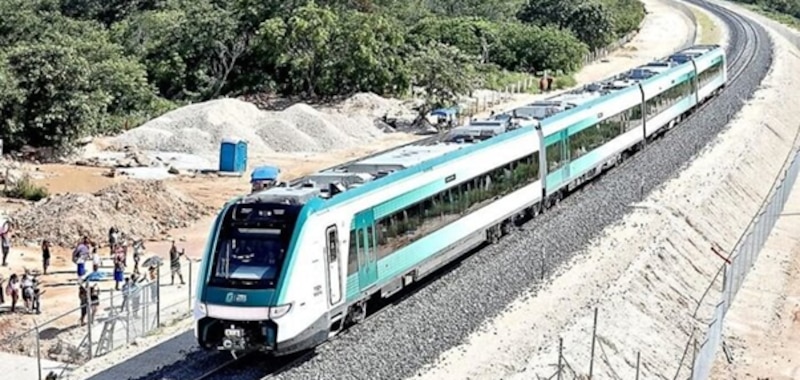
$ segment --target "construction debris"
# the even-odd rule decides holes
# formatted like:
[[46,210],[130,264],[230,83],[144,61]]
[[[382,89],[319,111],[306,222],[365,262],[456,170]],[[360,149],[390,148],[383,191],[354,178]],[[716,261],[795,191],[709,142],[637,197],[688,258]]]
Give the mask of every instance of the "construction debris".
[[47,237],[53,244],[68,247],[75,245],[82,236],[87,236],[95,241],[104,242],[109,228],[114,225],[124,233],[146,239],[156,238],[171,229],[187,227],[197,220],[211,212],[210,208],[183,194],[168,188],[162,181],[128,181],[111,186],[93,194],[79,193],[71,193],[50,197],[29,208],[12,215],[16,228],[15,238],[24,242],[37,244]]

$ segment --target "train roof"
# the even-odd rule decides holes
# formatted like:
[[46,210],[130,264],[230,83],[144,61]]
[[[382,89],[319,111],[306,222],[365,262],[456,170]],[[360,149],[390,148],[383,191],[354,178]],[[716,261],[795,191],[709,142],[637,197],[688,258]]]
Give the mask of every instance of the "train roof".
[[483,146],[503,141],[540,126],[542,122],[565,111],[589,106],[607,95],[625,90],[638,83],[649,79],[688,62],[680,57],[695,57],[721,48],[717,45],[697,45],[622,73],[543,100],[536,101],[484,120],[473,121],[466,125],[455,128],[445,133],[329,168],[281,185],[240,198],[244,202],[264,202],[294,204],[304,204],[316,198],[329,199],[326,203],[330,205],[338,203],[379,186],[377,182],[399,180],[420,171],[478,149]]

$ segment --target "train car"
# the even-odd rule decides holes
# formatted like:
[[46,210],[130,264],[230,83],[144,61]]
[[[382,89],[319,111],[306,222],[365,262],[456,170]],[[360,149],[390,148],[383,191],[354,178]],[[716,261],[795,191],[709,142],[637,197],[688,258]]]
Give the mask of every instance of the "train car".
[[525,221],[558,202],[571,191],[632,154],[726,84],[724,52],[717,46],[697,46],[598,83],[508,112],[508,117],[477,123],[438,136],[330,168],[286,184],[235,199],[225,205],[213,224],[202,265],[195,306],[195,334],[201,348],[233,352],[257,350],[283,355],[312,348],[366,317],[368,300],[390,296],[482,244],[499,240],[518,221]]

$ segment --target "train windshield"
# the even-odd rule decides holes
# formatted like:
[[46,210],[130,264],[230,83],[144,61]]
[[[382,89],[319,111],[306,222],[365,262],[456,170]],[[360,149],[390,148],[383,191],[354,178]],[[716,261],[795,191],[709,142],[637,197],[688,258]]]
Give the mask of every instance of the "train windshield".
[[293,231],[293,224],[284,218],[268,218],[255,221],[251,220],[238,222],[234,220],[228,220],[221,230],[214,253],[212,273],[209,284],[217,286],[236,288],[274,288],[278,280],[283,263],[286,256],[291,235]]

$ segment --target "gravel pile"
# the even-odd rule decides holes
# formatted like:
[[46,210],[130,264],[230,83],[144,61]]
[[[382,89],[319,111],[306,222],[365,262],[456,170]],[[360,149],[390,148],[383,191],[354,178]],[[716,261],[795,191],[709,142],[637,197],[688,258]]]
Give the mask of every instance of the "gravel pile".
[[210,212],[210,208],[182,194],[169,189],[162,181],[130,181],[120,183],[91,194],[79,193],[71,193],[50,197],[30,208],[25,209],[11,216],[17,225],[15,238],[28,242],[39,242],[46,238],[56,245],[71,247],[85,234],[97,242],[106,242],[108,228],[115,226],[128,235],[146,239],[153,238],[171,229],[186,227]]
[[373,94],[357,94],[338,106],[320,111],[304,103],[296,104],[282,111],[273,112],[260,110],[253,104],[235,99],[220,99],[191,105],[174,110],[139,127],[126,132],[112,140],[113,147],[119,149],[127,146],[146,151],[165,151],[195,154],[211,159],[218,158],[219,144],[223,138],[235,138],[248,140],[250,152],[258,153],[281,152],[318,152],[354,146],[380,138],[384,133],[375,126],[375,119],[387,115],[408,117],[409,112],[400,102],[385,99]]
[[[434,362],[441,353],[451,347],[461,343],[487,319],[496,316],[504,307],[538,283],[542,267],[550,274],[578,253],[609,224],[619,221],[631,205],[640,199],[642,190],[648,193],[674,176],[727,125],[730,116],[736,113],[765,76],[772,60],[771,46],[765,44],[757,48],[756,57],[745,74],[707,107],[677,129],[635,156],[625,164],[572,196],[510,237],[473,255],[434,281],[420,288],[401,302],[388,308],[329,343],[318,348],[314,356],[293,368],[275,375],[275,379],[398,379],[413,376],[422,366]],[[148,379],[175,378],[192,378],[209,369],[204,365],[173,365],[142,377]],[[256,367],[236,372],[236,379],[258,379],[265,375],[264,368]],[[198,363],[195,348],[187,347],[192,363]],[[549,253],[544,263],[539,253],[543,247]],[[732,45],[738,44],[733,31],[731,37]],[[759,32],[767,38],[762,28],[758,27]]]

